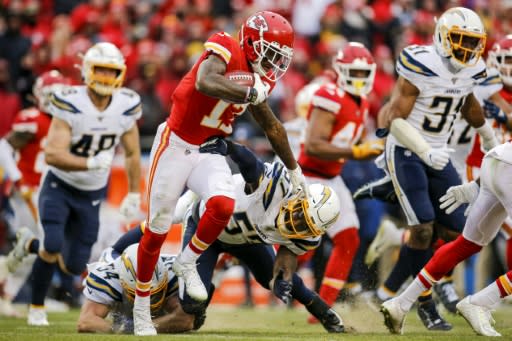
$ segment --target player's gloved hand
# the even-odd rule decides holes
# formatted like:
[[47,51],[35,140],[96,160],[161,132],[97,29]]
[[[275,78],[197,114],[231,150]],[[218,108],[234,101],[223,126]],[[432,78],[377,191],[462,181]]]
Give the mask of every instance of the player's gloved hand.
[[443,170],[450,160],[450,153],[454,152],[454,149],[444,147],[440,148],[431,148],[427,151],[419,156],[426,164],[436,170]]
[[200,153],[204,153],[219,154],[225,156],[230,154],[232,146],[232,142],[220,136],[215,136],[208,139],[200,145],[199,150]]
[[285,305],[289,303],[292,297],[291,293],[292,289],[292,283],[283,279],[283,271],[281,270],[275,278],[270,282],[271,289],[275,296],[285,303]]
[[389,129],[385,128],[377,128],[375,134],[376,136],[380,138],[384,138],[388,136],[389,134]]
[[439,208],[444,209],[447,214],[450,214],[456,210],[460,206],[466,203],[469,204],[467,208],[464,213],[467,217],[467,215],[471,206],[477,198],[479,191],[479,185],[475,181],[471,181],[471,182],[463,184],[464,185],[453,186],[448,189],[445,195],[440,198],[439,200],[441,203]]
[[87,159],[87,168],[90,170],[109,170],[113,160],[113,153],[109,151],[102,151],[96,155],[92,156]]
[[141,193],[129,192],[124,198],[121,204],[120,209],[121,214],[128,220],[131,220],[135,218],[140,209],[141,199]]
[[353,145],[352,148],[353,158],[357,160],[364,159],[380,155],[384,150],[384,140],[373,140],[371,141],[367,141],[357,145]]
[[292,170],[288,169],[288,171],[293,188],[294,193],[297,193],[302,190],[306,197],[310,196],[309,195],[307,186],[305,178],[299,165],[298,167]]
[[508,120],[506,113],[501,110],[497,105],[492,102],[488,100],[484,100],[484,107],[483,105],[484,115],[488,118],[492,118],[497,121],[497,122],[502,124],[506,124]]
[[248,102],[254,105],[257,105],[265,101],[269,95],[270,89],[270,85],[267,83],[262,81],[260,75],[254,72],[254,83],[253,87],[249,89],[249,92],[247,98]]

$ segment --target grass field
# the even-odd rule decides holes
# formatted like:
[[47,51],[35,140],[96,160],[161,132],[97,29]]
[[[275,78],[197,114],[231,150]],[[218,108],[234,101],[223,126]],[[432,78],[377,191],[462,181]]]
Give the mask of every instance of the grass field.
[[[289,310],[282,307],[249,309],[237,308],[228,308],[213,306],[208,311],[208,317],[205,324],[198,332],[173,335],[160,335],[148,339],[205,340],[403,340],[480,340],[484,338],[476,336],[461,316],[448,315],[447,319],[455,326],[451,332],[431,332],[426,330],[413,312],[408,316],[404,336],[394,336],[389,334],[383,325],[381,315],[365,306],[346,308],[339,305],[335,308],[341,314],[349,330],[348,334],[327,334],[321,326],[306,324],[307,312],[301,308]],[[51,326],[46,328],[27,327],[24,319],[0,318],[0,340],[35,340],[39,341],[52,340],[65,340],[69,341],[90,340],[100,341],[121,340],[135,340],[143,338],[127,335],[100,335],[78,334],[75,330],[75,325],[78,315],[78,311],[72,311],[68,313],[50,314],[49,319]],[[512,312],[512,306],[507,306],[495,311],[496,329],[502,333],[505,339],[512,340],[512,324],[509,317]]]

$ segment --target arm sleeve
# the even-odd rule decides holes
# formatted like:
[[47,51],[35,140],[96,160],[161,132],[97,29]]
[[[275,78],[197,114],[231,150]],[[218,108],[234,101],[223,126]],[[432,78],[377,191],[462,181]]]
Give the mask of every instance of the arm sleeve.
[[264,172],[264,165],[262,161],[257,158],[255,154],[246,147],[236,143],[231,143],[231,146],[229,155],[232,160],[237,164],[243,177],[246,182],[251,184],[258,183],[260,178]]

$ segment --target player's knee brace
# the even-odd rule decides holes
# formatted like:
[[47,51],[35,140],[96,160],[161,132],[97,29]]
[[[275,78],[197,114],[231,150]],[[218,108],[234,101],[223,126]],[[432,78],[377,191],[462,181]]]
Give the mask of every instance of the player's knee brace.
[[225,222],[227,224],[234,210],[235,203],[234,199],[224,196],[213,196],[207,201],[205,206],[206,210],[210,215],[213,218],[219,221]]

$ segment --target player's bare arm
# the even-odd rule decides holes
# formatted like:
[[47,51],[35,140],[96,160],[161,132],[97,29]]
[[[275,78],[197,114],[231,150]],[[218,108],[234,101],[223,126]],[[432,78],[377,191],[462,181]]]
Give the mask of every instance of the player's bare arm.
[[71,127],[64,121],[54,116],[47,135],[47,143],[45,147],[45,160],[48,165],[54,166],[62,170],[69,171],[74,171],[87,170],[87,158],[78,156],[71,154],[69,149],[71,142]]
[[466,98],[464,104],[461,109],[461,113],[464,118],[472,127],[476,128],[480,127],[485,123],[485,119],[482,108],[473,93],[470,93]]
[[389,129],[392,121],[396,118],[402,118],[404,119],[408,117],[412,110],[419,94],[419,89],[406,79],[402,77],[399,77],[395,86],[392,92],[391,97],[389,102],[389,106],[384,114],[384,118],[383,123],[385,127]]
[[15,150],[19,150],[23,148],[31,141],[35,138],[35,134],[34,134],[30,132],[20,132],[12,131],[7,135],[6,139],[9,143]]
[[246,86],[242,86],[224,77],[226,70],[226,65],[224,61],[215,55],[210,55],[201,63],[198,69],[196,82],[195,86],[197,90],[209,96],[229,101],[235,103],[246,103],[248,90]]
[[121,143],[124,149],[125,155],[125,168],[127,173],[128,179],[129,192],[139,192],[139,186],[141,174],[140,167],[140,150],[139,133],[137,125],[133,123],[133,126],[121,136]]
[[286,132],[282,124],[276,117],[267,103],[264,102],[258,105],[251,105],[249,108],[254,118],[261,128],[262,128],[271,144],[273,149],[283,162],[288,169],[297,169],[298,165],[293,155],[291,148],[290,148]]
[[194,315],[185,313],[182,308],[179,302],[178,296],[176,294],[175,296],[171,296],[166,299],[165,306],[166,314],[153,320],[156,326],[158,333],[177,333],[189,331],[193,329],[194,325]]
[[105,318],[109,312],[110,308],[106,305],[98,303],[86,298],[82,306],[79,317],[77,325],[77,331],[81,333],[112,333],[112,322],[105,320]]
[[283,274],[283,280],[290,281],[297,268],[297,255],[290,250],[284,246],[280,246],[278,250],[274,264],[273,275],[274,280],[278,275],[281,271]]

